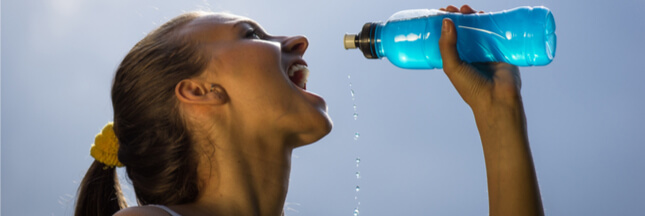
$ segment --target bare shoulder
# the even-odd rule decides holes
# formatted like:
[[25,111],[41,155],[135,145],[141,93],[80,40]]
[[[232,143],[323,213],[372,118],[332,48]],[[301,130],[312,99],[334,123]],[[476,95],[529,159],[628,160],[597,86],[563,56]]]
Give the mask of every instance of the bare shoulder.
[[156,207],[150,206],[134,206],[136,207],[131,207],[123,209],[114,214],[114,216],[152,216],[169,215],[171,215],[164,210]]

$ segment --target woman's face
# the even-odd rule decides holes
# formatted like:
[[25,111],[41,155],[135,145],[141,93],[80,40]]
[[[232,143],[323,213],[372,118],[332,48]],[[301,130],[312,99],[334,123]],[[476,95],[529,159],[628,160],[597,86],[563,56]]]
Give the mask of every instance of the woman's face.
[[194,39],[207,45],[203,47],[211,58],[206,71],[202,76],[209,81],[221,86],[226,92],[229,98],[228,104],[230,108],[228,113],[234,124],[261,136],[265,135],[284,135],[293,139],[297,146],[311,143],[321,138],[331,130],[332,123],[327,113],[326,103],[321,97],[306,90],[306,79],[308,74],[307,63],[302,58],[308,45],[307,39],[302,36],[296,36],[290,37],[269,35],[255,22],[247,18],[226,14],[212,14],[203,16],[191,22],[185,29]]

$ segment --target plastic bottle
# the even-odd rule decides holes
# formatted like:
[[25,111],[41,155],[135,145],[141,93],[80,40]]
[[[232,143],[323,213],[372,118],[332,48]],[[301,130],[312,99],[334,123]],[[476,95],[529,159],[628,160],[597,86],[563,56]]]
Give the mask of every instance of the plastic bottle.
[[485,13],[464,14],[425,9],[400,11],[394,14],[385,23],[375,22],[366,23],[359,34],[346,34],[344,38],[345,49],[359,48],[368,59],[376,59],[385,57],[393,64],[401,68],[414,69],[425,69],[442,68],[442,61],[438,44],[441,33],[442,21],[446,17],[451,19],[457,28],[457,48],[461,59],[466,62],[505,62],[519,66],[536,66],[549,64],[555,56],[556,45],[555,22],[552,14],[548,8],[541,7],[520,7],[499,12]]

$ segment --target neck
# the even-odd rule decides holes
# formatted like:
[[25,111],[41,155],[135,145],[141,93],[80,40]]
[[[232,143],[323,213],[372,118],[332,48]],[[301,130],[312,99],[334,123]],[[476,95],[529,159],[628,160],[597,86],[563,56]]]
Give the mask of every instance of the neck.
[[284,144],[286,139],[268,139],[264,136],[237,136],[225,138],[218,136],[216,143],[205,143],[205,152],[199,165],[198,171],[202,185],[200,189],[200,196],[196,202],[194,208],[203,210],[202,212],[214,215],[278,215],[282,214],[284,204],[288,188],[291,160],[292,146]]

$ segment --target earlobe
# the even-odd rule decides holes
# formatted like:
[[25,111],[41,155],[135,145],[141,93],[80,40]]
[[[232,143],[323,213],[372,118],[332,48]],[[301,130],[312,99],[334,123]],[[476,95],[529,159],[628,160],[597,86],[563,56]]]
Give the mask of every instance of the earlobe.
[[176,97],[183,103],[196,104],[221,104],[226,102],[228,98],[224,90],[221,86],[214,84],[209,84],[199,81],[188,79],[186,79],[181,81],[176,85],[175,92]]

